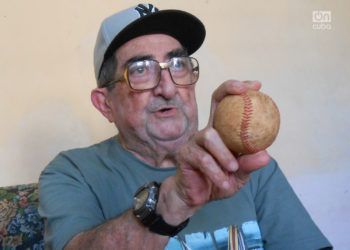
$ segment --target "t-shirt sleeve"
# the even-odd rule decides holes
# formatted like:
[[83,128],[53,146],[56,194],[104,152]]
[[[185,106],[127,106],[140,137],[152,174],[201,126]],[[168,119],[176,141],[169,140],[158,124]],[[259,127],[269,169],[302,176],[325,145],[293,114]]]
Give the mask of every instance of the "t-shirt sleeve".
[[254,200],[256,207],[258,222],[260,226],[262,236],[264,243],[265,249],[294,249],[313,250],[331,246],[326,238],[315,224],[306,210],[303,206],[285,177],[276,162],[272,159],[269,165],[256,172],[252,176],[251,186],[253,194],[255,194]]
[[45,221],[45,243],[49,249],[63,249],[66,244],[77,234],[81,232],[95,227],[103,222],[103,216],[98,201],[89,187],[79,169],[67,156],[61,153],[50,163],[42,173],[39,180],[39,189],[40,199],[39,212]]

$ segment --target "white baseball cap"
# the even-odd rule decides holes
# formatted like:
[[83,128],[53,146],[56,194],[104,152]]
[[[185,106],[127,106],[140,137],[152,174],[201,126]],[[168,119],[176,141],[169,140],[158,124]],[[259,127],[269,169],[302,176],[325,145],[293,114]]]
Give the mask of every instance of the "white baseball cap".
[[203,43],[205,36],[205,28],[202,22],[195,16],[187,12],[179,10],[160,10],[151,4],[139,4],[139,5],[123,10],[108,17],[102,22],[97,38],[94,51],[94,62],[95,76],[98,81],[100,74],[101,68],[106,59],[113,55],[116,49],[128,41],[139,36],[150,34],[166,34],[171,36],[178,40],[190,54],[194,53]]

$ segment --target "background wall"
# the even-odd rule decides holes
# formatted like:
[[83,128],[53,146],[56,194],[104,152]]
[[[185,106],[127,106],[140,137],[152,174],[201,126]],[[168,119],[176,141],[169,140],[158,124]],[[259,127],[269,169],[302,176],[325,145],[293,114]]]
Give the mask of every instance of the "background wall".
[[[298,194],[320,227],[338,249],[347,249],[350,241],[346,234],[350,220],[349,170],[350,154],[349,149],[350,143],[349,122],[350,86],[347,81],[350,77],[349,46],[350,2],[337,0],[319,0],[309,1],[295,0],[245,1],[231,0],[153,1],[159,8],[177,8],[189,11],[200,17],[207,27],[207,40],[196,56],[201,63],[201,77],[197,87],[201,128],[205,125],[208,117],[210,93],[222,82],[229,78],[240,79],[257,79],[263,82],[263,91],[273,97],[280,109],[282,116],[281,130],[277,140],[270,149],[270,153],[277,159]],[[20,0],[10,1],[0,0],[0,82],[1,86],[0,99],[1,128],[0,133],[0,186],[22,183],[36,182],[42,169],[59,151],[75,147],[86,146],[104,139],[115,133],[115,129],[90,104],[90,90],[95,87],[92,62],[92,53],[96,35],[101,20],[115,11],[133,5],[137,1],[94,0],[26,1]],[[330,29],[316,30],[311,13],[318,10],[331,11]]]

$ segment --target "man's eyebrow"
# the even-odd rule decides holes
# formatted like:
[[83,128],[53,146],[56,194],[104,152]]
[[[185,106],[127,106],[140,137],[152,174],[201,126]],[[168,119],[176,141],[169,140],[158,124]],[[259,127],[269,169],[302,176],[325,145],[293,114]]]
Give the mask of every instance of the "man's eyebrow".
[[141,55],[139,56],[135,56],[129,59],[123,64],[123,68],[125,68],[128,64],[138,61],[140,61],[152,59],[154,58],[150,55]]
[[176,49],[167,53],[167,57],[170,58],[177,57],[188,56],[188,53],[186,49],[182,48],[177,48],[179,49]]
[[[168,59],[175,57],[188,56],[188,53],[186,49],[182,48],[177,48],[167,53],[167,58],[170,58]],[[138,61],[153,59],[155,58],[151,55],[138,55],[140,56],[135,56],[129,59],[122,65],[124,69],[128,64]]]

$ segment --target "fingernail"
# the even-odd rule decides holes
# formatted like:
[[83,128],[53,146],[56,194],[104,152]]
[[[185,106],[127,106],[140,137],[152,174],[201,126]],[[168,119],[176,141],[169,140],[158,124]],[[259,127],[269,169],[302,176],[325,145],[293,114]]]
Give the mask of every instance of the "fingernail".
[[229,182],[228,181],[224,181],[222,184],[222,188],[227,189],[229,188]]
[[238,165],[236,161],[231,161],[229,165],[229,170],[233,171],[233,172],[237,171],[238,167]]

